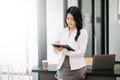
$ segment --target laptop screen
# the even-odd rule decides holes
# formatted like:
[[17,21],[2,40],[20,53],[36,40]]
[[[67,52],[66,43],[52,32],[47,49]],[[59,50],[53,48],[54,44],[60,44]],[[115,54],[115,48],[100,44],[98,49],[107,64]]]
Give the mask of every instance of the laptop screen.
[[111,54],[107,55],[94,55],[93,58],[92,70],[113,70],[114,68],[115,58],[115,54]]

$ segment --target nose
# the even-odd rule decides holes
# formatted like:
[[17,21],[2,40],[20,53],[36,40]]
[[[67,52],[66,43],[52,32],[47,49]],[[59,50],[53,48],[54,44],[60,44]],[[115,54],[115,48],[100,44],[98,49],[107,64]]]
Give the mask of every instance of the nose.
[[72,21],[73,20],[69,19],[68,22],[71,23]]

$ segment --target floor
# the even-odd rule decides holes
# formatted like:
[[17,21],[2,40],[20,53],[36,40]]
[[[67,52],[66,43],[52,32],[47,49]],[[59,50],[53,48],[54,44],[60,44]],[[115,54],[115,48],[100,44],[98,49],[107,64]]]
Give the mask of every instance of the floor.
[[[16,75],[13,75],[15,76],[9,75],[9,76],[5,74],[5,75],[0,76],[0,80],[39,80],[37,79],[38,75],[34,74],[33,73],[31,77],[30,75],[30,77],[25,75],[24,76],[20,75],[22,76],[18,75],[20,76]],[[116,80],[120,80],[120,76],[119,78],[118,76]]]
[[22,76],[18,75],[9,75],[9,76],[5,74],[5,75],[0,76],[0,80],[34,80],[36,79],[32,79],[32,76],[28,77],[30,76],[23,75],[25,76],[21,75]]

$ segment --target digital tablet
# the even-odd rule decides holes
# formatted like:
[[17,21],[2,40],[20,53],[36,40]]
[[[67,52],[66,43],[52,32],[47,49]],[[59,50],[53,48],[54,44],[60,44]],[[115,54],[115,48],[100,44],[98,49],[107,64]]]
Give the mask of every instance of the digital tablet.
[[64,45],[58,44],[51,44],[56,47],[61,47],[65,48],[70,51],[76,51],[68,45]]

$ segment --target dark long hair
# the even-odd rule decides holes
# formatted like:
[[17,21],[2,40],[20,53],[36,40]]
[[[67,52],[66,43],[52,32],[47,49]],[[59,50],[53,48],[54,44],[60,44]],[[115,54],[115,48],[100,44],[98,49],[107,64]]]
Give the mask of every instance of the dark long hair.
[[67,14],[70,13],[73,17],[75,21],[76,25],[77,31],[75,38],[75,40],[76,42],[80,34],[80,30],[81,30],[83,26],[82,23],[83,19],[82,21],[82,15],[79,8],[75,6],[71,6],[73,7],[68,8],[66,12],[65,18],[65,22],[68,27],[67,21],[66,23]]

